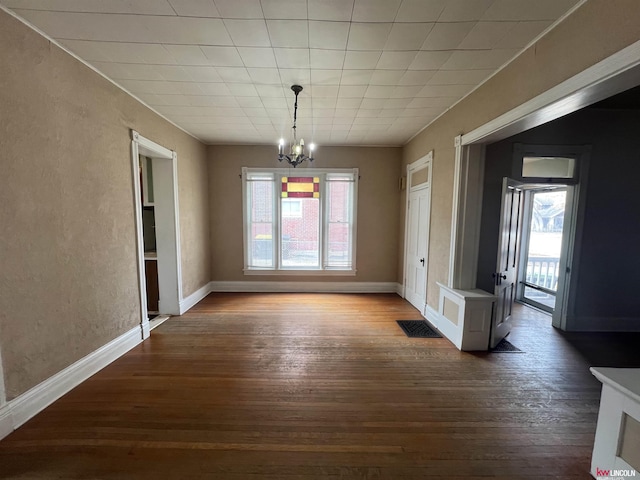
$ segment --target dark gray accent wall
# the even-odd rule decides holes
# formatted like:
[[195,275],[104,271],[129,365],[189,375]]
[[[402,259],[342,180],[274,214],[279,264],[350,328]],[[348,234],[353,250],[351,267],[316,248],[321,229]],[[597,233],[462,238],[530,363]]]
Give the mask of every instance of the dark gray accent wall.
[[489,291],[493,289],[491,277],[496,265],[501,185],[501,178],[513,173],[513,151],[515,143],[546,145],[591,145],[591,152],[586,191],[581,197],[585,210],[580,252],[574,264],[578,270],[572,281],[576,292],[576,300],[568,315],[574,319],[573,329],[610,329],[614,330],[635,329],[640,328],[640,197],[639,193],[640,161],[640,110],[608,110],[591,108],[583,110],[505,140],[487,146],[486,157],[480,250],[477,281],[478,287]]

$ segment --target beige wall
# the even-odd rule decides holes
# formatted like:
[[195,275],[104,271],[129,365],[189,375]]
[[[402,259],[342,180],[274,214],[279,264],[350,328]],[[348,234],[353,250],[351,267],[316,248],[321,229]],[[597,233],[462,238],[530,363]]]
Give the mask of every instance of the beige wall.
[[130,128],[178,153],[183,285],[185,296],[209,282],[210,272],[206,147],[165,121],[94,72],[4,12],[0,11],[0,62],[4,67],[0,80],[0,166],[0,224],[4,230],[0,239],[0,344],[8,400],[20,394],[140,323],[130,142]]
[[[438,308],[438,288],[435,281],[447,283],[448,277],[454,162],[454,137],[472,130],[532,98],[640,39],[640,11],[637,0],[590,0],[485,84],[432,124],[407,144],[403,150],[403,167],[434,150],[432,217],[431,221],[427,300],[430,307]],[[399,231],[402,238],[405,218],[401,218]],[[400,262],[398,279],[402,279],[402,266]],[[399,215],[404,216],[404,211],[401,207]],[[403,256],[400,249],[399,260]]]
[[[271,146],[209,146],[209,174],[212,238],[212,281],[339,281],[374,282],[395,282],[397,275],[399,190],[398,183],[401,148],[324,147],[317,150],[312,168],[359,168],[357,234],[357,276],[330,277],[298,276],[293,278],[280,276],[243,276],[243,229],[241,167],[279,168],[284,166],[277,161],[277,145]],[[305,171],[303,165],[295,171]]]

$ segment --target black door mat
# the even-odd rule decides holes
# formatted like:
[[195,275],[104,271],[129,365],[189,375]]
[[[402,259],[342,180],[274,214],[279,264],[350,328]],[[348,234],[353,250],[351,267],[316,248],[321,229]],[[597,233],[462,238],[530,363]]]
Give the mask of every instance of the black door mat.
[[441,335],[424,320],[397,320],[397,322],[400,327],[408,337],[419,338],[442,338],[442,335]]
[[507,340],[503,338],[494,348],[490,350],[490,352],[499,353],[524,353],[523,351],[516,347]]

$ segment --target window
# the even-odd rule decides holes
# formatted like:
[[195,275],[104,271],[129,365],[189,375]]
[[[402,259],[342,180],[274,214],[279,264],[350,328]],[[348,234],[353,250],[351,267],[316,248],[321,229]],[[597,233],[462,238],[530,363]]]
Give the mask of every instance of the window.
[[358,169],[327,170],[323,169],[303,169],[293,172],[289,169],[266,169],[262,170],[243,168],[244,221],[245,229],[245,274],[269,274],[303,272],[315,274],[327,273],[334,274],[355,274],[355,228]]

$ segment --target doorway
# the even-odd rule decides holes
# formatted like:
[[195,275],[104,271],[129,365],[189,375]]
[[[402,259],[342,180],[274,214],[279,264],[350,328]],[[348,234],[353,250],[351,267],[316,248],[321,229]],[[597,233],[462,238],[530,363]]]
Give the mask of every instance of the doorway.
[[561,187],[555,188],[551,185],[524,191],[525,212],[523,228],[521,262],[522,267],[518,276],[517,300],[551,314],[555,310],[558,285],[561,275],[560,268],[560,259],[562,254],[563,236],[565,232],[564,221],[566,209],[567,189]]
[[[138,273],[141,310],[141,323],[143,339],[148,338],[151,327],[148,316],[149,310],[147,302],[147,276],[153,273],[153,278],[157,283],[158,296],[157,311],[162,319],[170,315],[180,315],[180,302],[182,298],[182,285],[180,259],[180,244],[178,206],[177,171],[177,154],[152,141],[141,136],[138,132],[132,131],[132,162],[136,224],[136,234],[138,258]],[[147,249],[145,249],[145,222],[150,222],[147,209],[153,206],[153,219],[155,235],[154,243],[147,240]],[[146,167],[141,174],[140,165],[141,156]],[[152,199],[148,197],[148,192],[153,192]],[[149,249],[150,245],[155,248],[155,252]]]
[[426,309],[429,233],[431,201],[432,151],[428,155],[407,166],[407,180],[405,241],[404,282],[404,297],[424,315]]

